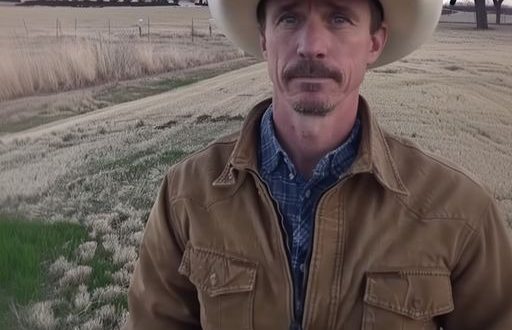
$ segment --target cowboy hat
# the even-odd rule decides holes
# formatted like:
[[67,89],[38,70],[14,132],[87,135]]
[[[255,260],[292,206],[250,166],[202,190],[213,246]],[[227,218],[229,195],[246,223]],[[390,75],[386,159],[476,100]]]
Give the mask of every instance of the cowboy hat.
[[[419,47],[431,36],[438,22],[442,8],[443,0],[380,0],[384,14],[384,19],[388,25],[388,39],[380,58],[370,67],[376,67],[391,63],[409,54]],[[216,23],[226,36],[244,51],[262,59],[262,53],[259,41],[259,29],[257,19],[257,7],[260,0],[209,0],[210,12]]]

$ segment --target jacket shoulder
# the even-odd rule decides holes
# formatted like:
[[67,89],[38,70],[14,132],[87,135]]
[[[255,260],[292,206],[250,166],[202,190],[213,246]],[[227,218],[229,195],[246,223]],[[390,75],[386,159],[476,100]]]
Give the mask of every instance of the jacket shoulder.
[[211,195],[208,191],[212,189],[212,184],[220,175],[228,162],[239,136],[240,132],[235,132],[228,135],[218,138],[203,148],[187,156],[183,159],[169,168],[167,175],[169,184],[170,198],[175,199],[185,198],[190,199],[206,204],[210,203]]
[[429,153],[411,141],[385,133],[386,140],[389,146],[391,156],[401,179],[410,195],[402,199],[414,214],[423,219],[447,219],[466,220],[469,225],[474,228],[478,226],[478,222],[489,205],[494,199],[491,192],[468,171],[446,159],[440,156]]

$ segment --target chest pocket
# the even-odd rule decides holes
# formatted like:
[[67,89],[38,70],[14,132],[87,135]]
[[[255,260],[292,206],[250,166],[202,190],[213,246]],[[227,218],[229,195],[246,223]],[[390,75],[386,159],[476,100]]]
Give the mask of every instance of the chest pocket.
[[375,272],[367,273],[364,301],[364,310],[362,326],[362,330],[429,330],[440,329],[434,320],[435,317],[451,312],[454,308],[451,289],[450,273],[442,270],[401,270],[390,272]]
[[257,268],[257,264],[246,259],[188,245],[184,253],[179,272],[187,277],[196,286],[201,309],[201,324],[203,329],[212,330],[228,330],[232,329],[253,330],[253,312],[254,290]]

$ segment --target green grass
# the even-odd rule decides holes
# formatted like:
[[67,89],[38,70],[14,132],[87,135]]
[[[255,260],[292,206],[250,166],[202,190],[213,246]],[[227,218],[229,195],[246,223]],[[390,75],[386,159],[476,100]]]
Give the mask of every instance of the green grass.
[[119,85],[108,88],[95,96],[95,99],[110,104],[117,104],[127,102],[162,93],[176,88],[194,83],[200,80],[199,78],[197,79],[166,79],[141,85]]
[[97,288],[106,286],[112,283],[112,273],[120,269],[112,261],[112,257],[110,253],[104,250],[103,246],[99,244],[96,250],[94,257],[89,264],[93,270],[88,282],[88,286],[91,291]]
[[0,134],[8,133],[12,133],[22,131],[34,127],[42,125],[62,119],[72,116],[74,114],[60,114],[58,115],[48,116],[38,115],[32,116],[25,120],[16,122],[4,121],[0,122]]
[[[100,243],[97,248],[95,256],[90,263],[90,265],[93,269],[92,274],[87,284],[90,291],[94,291],[94,289],[107,286],[113,282],[112,278],[112,274],[121,268],[112,262],[112,255],[103,248]],[[127,311],[128,305],[127,296],[116,297],[113,301],[109,302],[117,308],[121,308]],[[98,308],[101,304],[97,303],[93,303],[92,309]]]
[[111,104],[117,104],[131,101],[169,91],[177,88],[195,83],[202,80],[211,78],[229,71],[238,69],[247,65],[255,63],[255,60],[246,60],[234,65],[213,67],[206,69],[190,70],[190,72],[183,74],[179,74],[176,76],[171,73],[171,77],[160,77],[153,80],[141,82],[141,80],[136,80],[130,83],[116,85],[103,90],[95,95],[96,101],[105,102]]
[[10,309],[10,305],[23,306],[35,301],[42,300],[47,292],[47,285],[48,281],[47,270],[49,263],[61,255],[70,258],[73,252],[87,237],[86,229],[78,224],[63,223],[49,224],[25,221],[11,217],[0,216],[0,329],[12,329],[14,325],[14,319]]

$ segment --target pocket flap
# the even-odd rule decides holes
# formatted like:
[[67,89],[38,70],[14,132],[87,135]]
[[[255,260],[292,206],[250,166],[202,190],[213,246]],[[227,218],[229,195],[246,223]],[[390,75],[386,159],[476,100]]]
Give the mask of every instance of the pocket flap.
[[240,257],[225,254],[207,249],[193,247],[189,244],[186,248],[179,268],[179,272],[188,277],[195,286],[205,292],[212,297],[224,294],[251,291],[254,289],[255,281],[256,277],[257,263],[248,260]]
[[450,273],[443,270],[400,270],[398,271],[374,272],[367,273],[367,277],[364,301],[368,304],[400,314],[415,320],[427,320],[439,315],[445,314],[454,310],[450,278]]

